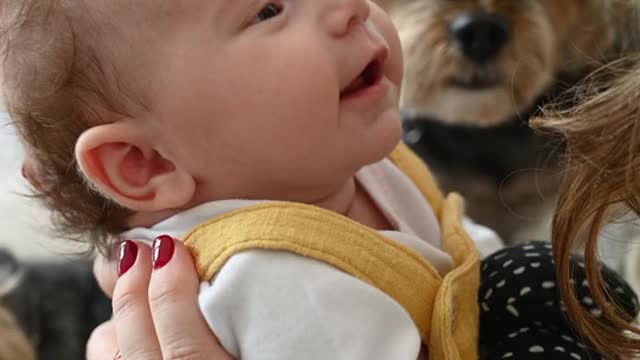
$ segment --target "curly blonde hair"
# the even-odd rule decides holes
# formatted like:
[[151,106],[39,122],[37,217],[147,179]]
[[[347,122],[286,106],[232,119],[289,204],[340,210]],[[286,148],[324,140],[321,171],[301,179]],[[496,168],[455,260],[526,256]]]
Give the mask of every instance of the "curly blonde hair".
[[[598,254],[598,242],[604,225],[609,221],[613,211],[621,205],[640,215],[640,57],[622,59],[606,66],[589,77],[576,93],[579,105],[567,110],[546,109],[544,116],[532,121],[533,126],[543,130],[558,132],[566,138],[566,153],[564,157],[565,173],[552,226],[552,234],[554,253],[559,286],[571,320],[577,330],[587,337],[600,352],[620,358],[632,358],[640,355],[640,328],[611,299],[610,290],[604,286]],[[571,253],[579,245],[584,245],[585,265],[588,281],[596,302],[602,310],[602,318],[594,317],[580,305],[570,280],[572,270],[570,264]]]

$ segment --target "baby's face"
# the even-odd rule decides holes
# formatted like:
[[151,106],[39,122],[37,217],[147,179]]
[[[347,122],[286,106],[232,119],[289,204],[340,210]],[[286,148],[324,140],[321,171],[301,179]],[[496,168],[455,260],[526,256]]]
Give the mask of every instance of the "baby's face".
[[180,3],[180,11],[157,30],[162,41],[156,50],[147,54],[157,80],[151,103],[152,125],[148,129],[162,147],[160,151],[203,183],[214,182],[218,188],[232,189],[223,196],[274,197],[316,186],[325,186],[346,179],[363,166],[381,159],[400,141],[401,127],[398,106],[398,93],[403,71],[399,40],[387,15],[369,0],[188,0]]

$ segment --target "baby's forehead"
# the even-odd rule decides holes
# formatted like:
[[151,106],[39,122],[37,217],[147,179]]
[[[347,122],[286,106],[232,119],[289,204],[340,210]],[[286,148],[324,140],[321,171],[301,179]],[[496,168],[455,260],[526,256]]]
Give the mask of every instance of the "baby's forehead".
[[112,21],[123,20],[127,19],[141,21],[150,21],[154,20],[169,21],[179,19],[185,16],[191,16],[203,13],[209,10],[214,10],[225,4],[233,2],[241,3],[247,0],[101,0],[95,1],[87,0],[83,0],[89,7],[93,8],[96,13],[106,15],[110,17]]
[[76,35],[94,37],[91,41],[96,48],[106,50],[109,55],[117,56],[121,52],[113,50],[130,47],[141,48],[152,46],[165,37],[179,24],[184,24],[193,21],[193,16],[208,2],[219,2],[219,0],[71,0],[81,5],[71,9],[75,14],[77,28]]

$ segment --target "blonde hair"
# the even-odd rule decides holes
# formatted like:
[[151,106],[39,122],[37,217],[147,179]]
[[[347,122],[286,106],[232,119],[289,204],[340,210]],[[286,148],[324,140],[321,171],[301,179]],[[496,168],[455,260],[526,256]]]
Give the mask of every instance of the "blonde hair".
[[[640,330],[612,299],[611,290],[605,287],[598,257],[598,239],[614,208],[621,205],[640,215],[640,58],[626,58],[607,65],[588,78],[578,89],[573,98],[577,97],[578,105],[568,110],[546,109],[543,117],[533,120],[532,125],[540,129],[558,132],[566,138],[566,153],[564,157],[565,173],[553,222],[552,239],[559,287],[570,318],[576,330],[586,337],[602,353],[625,359],[640,354]],[[580,305],[570,280],[571,274],[571,252],[584,242],[585,267],[590,289],[597,304],[602,310],[602,318],[595,317]]]
[[34,349],[22,331],[18,327],[12,315],[2,307],[0,307],[0,360],[35,360],[36,358]]

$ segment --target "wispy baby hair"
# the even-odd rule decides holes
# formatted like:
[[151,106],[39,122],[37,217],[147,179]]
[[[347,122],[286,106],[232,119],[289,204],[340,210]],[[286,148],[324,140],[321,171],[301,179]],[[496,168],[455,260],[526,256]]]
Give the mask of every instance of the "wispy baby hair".
[[53,212],[54,227],[66,238],[88,242],[90,249],[96,248],[108,252],[111,236],[124,230],[126,219],[131,213],[91,189],[78,170],[74,152],[75,144],[80,135],[91,126],[113,121],[115,114],[125,114],[131,106],[126,90],[116,80],[114,67],[99,56],[100,26],[94,26],[94,19],[100,14],[88,11],[85,2],[78,0],[1,0],[0,5],[0,77],[5,105],[24,143],[33,166],[32,179],[36,193]]

